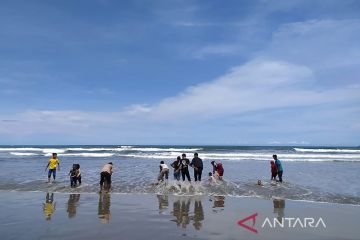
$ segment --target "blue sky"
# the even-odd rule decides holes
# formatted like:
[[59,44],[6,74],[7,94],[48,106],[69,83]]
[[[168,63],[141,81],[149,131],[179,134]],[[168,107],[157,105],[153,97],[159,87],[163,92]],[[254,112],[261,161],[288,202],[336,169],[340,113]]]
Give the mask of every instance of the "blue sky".
[[0,1],[0,144],[192,144],[261,145],[360,145],[360,1],[339,1],[161,1],[13,1]]

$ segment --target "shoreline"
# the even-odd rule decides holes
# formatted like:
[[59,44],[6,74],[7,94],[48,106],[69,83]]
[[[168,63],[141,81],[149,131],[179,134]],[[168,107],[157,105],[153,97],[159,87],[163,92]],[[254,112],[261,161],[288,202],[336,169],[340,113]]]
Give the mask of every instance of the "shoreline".
[[[286,201],[304,203],[315,204],[334,205],[345,206],[360,207],[360,204],[342,203],[330,202],[318,201],[302,199],[289,199],[275,196],[269,199],[260,197],[250,196],[227,195],[219,194],[210,195],[204,194],[168,194],[170,193],[165,194],[159,193],[141,192],[137,193],[129,192],[108,192],[108,194],[115,195],[132,195],[137,196],[137,195],[141,196],[145,195],[149,196],[156,195],[167,195],[170,197],[209,197],[222,196],[231,198],[248,199],[255,199],[267,201],[271,201],[274,199],[280,198]],[[44,193],[44,194],[48,192],[65,195],[73,194],[90,195],[97,195],[101,192],[77,192],[75,191],[71,192],[53,191],[33,190],[35,191],[15,190],[6,190],[0,189],[0,193],[8,193],[6,192],[13,193]]]

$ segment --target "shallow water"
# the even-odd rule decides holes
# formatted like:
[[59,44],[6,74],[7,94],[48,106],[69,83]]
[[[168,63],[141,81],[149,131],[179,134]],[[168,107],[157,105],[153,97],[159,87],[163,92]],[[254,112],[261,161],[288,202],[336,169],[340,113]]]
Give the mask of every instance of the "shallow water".
[[[312,148],[270,147],[183,147],[170,146],[166,147],[152,146],[79,146],[51,147],[40,146],[22,147],[7,146],[0,148],[0,191],[40,191],[93,193],[98,191],[99,172],[103,164],[110,161],[114,162],[113,193],[150,193],[180,195],[199,195],[252,196],[267,199],[274,197],[282,197],[288,199],[350,204],[360,205],[360,163],[359,159],[360,150],[355,148]],[[159,161],[164,160],[169,166],[176,156],[184,152],[190,157],[196,150],[204,161],[203,181],[207,179],[206,175],[211,169],[210,160],[222,161],[225,171],[224,181],[212,186],[206,180],[199,184],[181,183],[181,188],[172,178],[172,171],[171,171],[169,183],[154,186],[157,177]],[[269,161],[274,153],[278,154],[284,169],[284,184],[271,184],[269,180],[270,176],[270,166]],[[47,174],[44,170],[49,156],[53,152],[58,152],[60,161],[61,169],[57,174],[56,182],[52,184],[46,183]],[[75,189],[71,189],[69,185],[68,173],[73,163],[77,163],[81,165],[83,185]],[[258,179],[263,180],[264,186],[260,187],[256,185]]]

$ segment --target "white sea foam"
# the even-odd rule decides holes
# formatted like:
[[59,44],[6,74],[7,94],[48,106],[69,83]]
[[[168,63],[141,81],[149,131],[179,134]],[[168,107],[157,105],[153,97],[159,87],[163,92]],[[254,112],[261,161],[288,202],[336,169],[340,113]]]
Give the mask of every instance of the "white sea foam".
[[168,152],[175,151],[186,152],[190,152],[199,151],[203,149],[201,148],[164,148],[146,147],[139,147],[125,146],[121,146],[121,148],[117,148],[116,151],[125,151],[123,150],[131,151],[135,151],[152,152],[159,152],[164,151]]
[[354,153],[360,153],[360,150],[356,149],[316,149],[298,148],[294,148],[295,151],[300,152],[305,152],[322,153]]
[[6,152],[9,151],[42,151],[42,149],[40,148],[0,148],[0,151]]
[[[304,161],[315,162],[338,161],[360,161],[360,154],[343,154],[339,155],[323,154],[283,154],[278,156],[281,161]],[[223,154],[219,153],[203,153],[199,155],[203,160],[230,160],[237,161],[246,160],[267,161],[272,160],[272,154],[262,154],[240,153]],[[159,159],[174,159],[181,154],[178,152],[171,152],[169,153],[162,153],[150,154],[142,153],[124,154],[120,154],[117,156],[126,157],[138,158]]]
[[115,155],[116,154],[110,153],[66,153],[61,155],[62,156],[72,156],[89,157],[111,157]]
[[10,152],[11,155],[20,156],[30,156],[39,155],[35,153],[30,153],[18,152]]

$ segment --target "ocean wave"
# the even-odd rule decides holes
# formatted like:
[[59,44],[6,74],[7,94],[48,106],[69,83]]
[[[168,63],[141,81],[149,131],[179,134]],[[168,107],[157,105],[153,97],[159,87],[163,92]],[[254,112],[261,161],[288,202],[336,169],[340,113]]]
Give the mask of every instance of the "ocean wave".
[[[323,155],[315,154],[312,155],[308,154],[283,154],[278,156],[280,160],[286,162],[288,161],[317,162],[342,161],[347,162],[355,162],[360,161],[360,154],[353,155],[349,154],[350,155],[341,155],[321,154]],[[262,154],[240,153],[225,154],[211,153],[203,153],[198,156],[204,160],[218,160],[241,161],[245,160],[264,161],[268,161],[272,160],[272,154]],[[154,159],[174,159],[181,154],[178,152],[172,152],[168,153],[144,154],[143,153],[123,154],[119,154],[116,156],[123,157],[135,158]]]
[[24,152],[26,153],[22,152],[10,152],[11,155],[20,156],[34,156],[39,154],[33,153],[28,153]]
[[126,146],[122,146],[119,148],[115,149],[115,151],[118,150],[122,151],[126,150],[129,151],[133,151],[152,152],[159,152],[163,151],[168,152],[176,151],[181,152],[189,152],[200,151],[203,149],[201,148],[166,148],[146,147],[140,147]]
[[318,149],[300,148],[294,148],[295,151],[300,152],[305,152],[322,153],[360,153],[360,150],[358,149]]
[[110,153],[64,153],[66,154],[62,154],[62,156],[70,156],[87,157],[111,157],[115,155],[116,154]]

